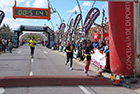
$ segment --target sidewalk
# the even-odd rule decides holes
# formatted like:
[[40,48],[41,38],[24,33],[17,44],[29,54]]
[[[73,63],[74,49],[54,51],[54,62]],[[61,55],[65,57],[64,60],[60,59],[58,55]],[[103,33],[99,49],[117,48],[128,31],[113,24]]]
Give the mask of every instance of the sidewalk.
[[[140,78],[137,78],[138,80],[136,84],[130,84],[130,88],[128,88],[128,90],[129,89],[138,94],[140,94]],[[89,69],[93,71],[98,74],[98,68],[93,65],[94,64],[91,64]],[[104,77],[109,78],[111,77],[111,73],[104,72],[102,73]],[[77,59],[73,59],[73,61],[82,65],[82,66],[86,66],[85,65],[83,61],[78,62],[80,61]],[[64,56],[66,56],[66,54],[62,52],[60,52],[56,50],[55,51]],[[127,88],[126,86],[125,84],[121,87],[126,87]],[[90,75],[90,74],[89,73],[89,75]]]

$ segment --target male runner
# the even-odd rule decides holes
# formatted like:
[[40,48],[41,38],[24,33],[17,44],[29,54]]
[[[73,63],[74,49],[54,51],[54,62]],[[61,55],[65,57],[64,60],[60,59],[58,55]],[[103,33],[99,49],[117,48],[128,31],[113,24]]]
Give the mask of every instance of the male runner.
[[33,38],[29,41],[30,45],[31,53],[31,58],[33,58],[34,54],[35,46],[37,42],[33,39],[35,38]]

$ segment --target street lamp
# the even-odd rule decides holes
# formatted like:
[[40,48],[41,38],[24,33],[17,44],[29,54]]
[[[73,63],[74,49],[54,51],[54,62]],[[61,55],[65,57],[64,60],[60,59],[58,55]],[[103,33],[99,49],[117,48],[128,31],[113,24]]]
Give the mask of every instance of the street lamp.
[[54,31],[54,26],[51,20],[49,20],[53,28],[53,33]]
[[81,27],[83,27],[83,22],[82,15],[82,11],[79,3],[78,0],[76,0],[80,11],[81,17]]
[[60,19],[61,23],[64,21],[64,19],[63,21],[59,13],[56,9],[53,9],[53,13],[57,13]]
[[73,15],[73,14],[77,14],[76,10],[75,12],[72,13],[67,23],[67,27],[68,25],[70,20]]

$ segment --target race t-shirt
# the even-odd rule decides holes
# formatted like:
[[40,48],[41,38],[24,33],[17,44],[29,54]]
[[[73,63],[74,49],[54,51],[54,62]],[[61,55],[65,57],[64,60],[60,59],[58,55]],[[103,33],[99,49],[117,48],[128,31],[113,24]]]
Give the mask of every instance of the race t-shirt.
[[38,43],[34,40],[30,40],[29,43],[30,43],[30,47],[35,47],[35,44]]

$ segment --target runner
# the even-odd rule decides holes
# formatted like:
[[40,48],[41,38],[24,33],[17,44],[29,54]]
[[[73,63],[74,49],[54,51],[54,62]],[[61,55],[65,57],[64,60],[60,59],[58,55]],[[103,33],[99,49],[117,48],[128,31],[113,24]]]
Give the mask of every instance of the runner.
[[73,60],[73,51],[75,48],[72,41],[71,40],[70,45],[67,46],[65,50],[67,54],[67,60],[65,64],[66,66],[69,61],[69,59],[71,59],[70,66],[70,70],[74,69],[72,68]]
[[36,43],[37,43],[34,39],[33,37],[29,42],[30,44],[31,53],[31,57],[32,59],[34,55],[34,51]]
[[87,44],[82,51],[82,55],[86,56],[85,57],[85,64],[86,64],[84,69],[85,75],[89,76],[88,75],[88,72],[91,59],[91,54],[93,50],[93,46],[91,46],[91,41],[89,40],[88,39]]

